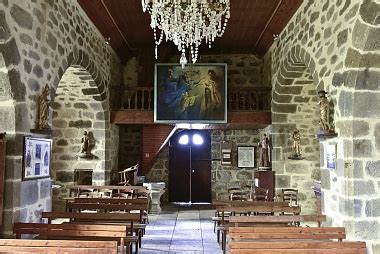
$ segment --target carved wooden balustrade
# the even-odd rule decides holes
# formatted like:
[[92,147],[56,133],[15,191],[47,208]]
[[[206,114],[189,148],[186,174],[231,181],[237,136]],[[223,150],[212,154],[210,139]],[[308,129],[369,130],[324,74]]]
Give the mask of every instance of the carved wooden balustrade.
[[[270,111],[271,107],[271,87],[240,87],[242,88],[232,89],[228,90],[227,105],[228,111]],[[120,109],[129,110],[153,110],[154,106],[154,91],[153,87],[136,87],[130,88],[119,86],[115,87],[116,91],[121,99],[119,105]]]

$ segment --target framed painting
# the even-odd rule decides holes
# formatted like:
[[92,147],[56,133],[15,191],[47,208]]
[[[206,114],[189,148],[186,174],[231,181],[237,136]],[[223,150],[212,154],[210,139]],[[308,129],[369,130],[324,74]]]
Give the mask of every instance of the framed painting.
[[52,139],[47,139],[31,137],[26,136],[24,139],[23,164],[23,180],[26,180],[40,178],[50,177],[50,167],[52,147]]
[[255,166],[255,147],[253,146],[239,146],[237,149],[237,162],[238,160],[237,166],[240,168],[254,168]]
[[201,64],[189,65],[182,69],[181,65],[177,64],[156,64],[155,67],[154,122],[161,123],[227,123],[227,80],[226,76],[227,70],[227,64]]

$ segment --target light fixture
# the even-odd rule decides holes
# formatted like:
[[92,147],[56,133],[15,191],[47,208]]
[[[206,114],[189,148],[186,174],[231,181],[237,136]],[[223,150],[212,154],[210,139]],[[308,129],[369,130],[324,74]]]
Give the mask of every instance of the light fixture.
[[230,17],[230,0],[142,0],[142,7],[144,12],[148,11],[151,16],[151,21],[150,25],[153,30],[155,43],[155,56],[157,60],[157,48],[165,36],[166,41],[171,40],[177,47],[181,54],[180,62],[183,68],[187,63],[186,55],[185,53],[186,49],[190,49],[192,63],[197,62],[198,52],[198,47],[204,39],[211,49],[211,44],[216,37],[221,37],[225,31],[228,20]]
[[194,134],[192,138],[192,142],[196,145],[200,145],[203,144],[203,140],[202,136],[198,134]]
[[187,145],[189,142],[189,136],[185,134],[186,135],[183,135],[180,137],[178,143],[179,141],[179,144],[183,145]]

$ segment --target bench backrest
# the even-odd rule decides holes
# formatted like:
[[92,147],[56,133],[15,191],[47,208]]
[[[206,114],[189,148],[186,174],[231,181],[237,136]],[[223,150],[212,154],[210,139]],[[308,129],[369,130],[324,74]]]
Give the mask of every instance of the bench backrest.
[[119,204],[121,203],[115,204],[94,203],[82,203],[68,202],[66,205],[67,210],[76,210],[80,211],[87,210],[92,210],[113,211],[128,211],[135,210],[146,211],[147,209],[147,204],[129,204],[131,203],[125,204]]
[[300,240],[294,241],[290,240],[284,241],[285,240],[277,241],[273,240],[269,241],[241,242],[229,242],[229,253],[232,254],[278,254],[296,254],[294,253],[301,254],[367,254],[366,246],[366,242],[345,242],[323,241],[316,241],[314,240],[310,241],[306,240],[298,241]]
[[312,239],[316,240],[327,239],[337,239],[340,241],[346,237],[345,230],[343,227],[229,227],[229,236],[232,241],[236,241],[254,239]]
[[297,206],[298,207],[291,207],[287,206],[281,207],[271,206],[273,207],[267,206],[257,206],[253,205],[255,206],[227,206],[221,207],[217,210],[220,212],[225,212],[246,213],[252,212],[263,213],[292,213],[296,214],[301,212],[301,207]]
[[64,219],[68,218],[71,221],[96,221],[103,222],[101,221],[108,222],[122,222],[126,223],[130,222],[133,228],[133,222],[140,222],[141,218],[140,214],[136,213],[88,213],[66,212],[42,212],[42,218],[47,218],[50,224],[52,219]]
[[259,216],[230,216],[229,219],[229,223],[232,225],[238,226],[243,225],[258,224],[273,223],[284,223],[305,222],[317,222],[319,226],[322,222],[326,221],[326,216],[324,215],[295,215],[273,216],[263,216],[257,215]]
[[79,198],[74,198],[73,201],[75,203],[89,203],[108,204],[143,204],[148,205],[149,201],[147,198],[137,198],[133,199],[121,198],[102,198],[78,197]]
[[109,254],[117,254],[117,241],[89,241],[67,240],[36,240],[14,239],[0,239],[0,253],[33,253],[31,252],[39,253],[65,253],[83,254],[87,253],[102,254],[100,253]]
[[76,224],[55,224],[33,223],[19,223],[14,223],[13,228],[14,233],[16,236],[16,238],[20,238],[22,234],[38,234],[43,238],[51,236],[72,237],[105,237],[122,238],[127,236],[131,233],[127,226],[120,225],[116,225]]
[[288,202],[284,202],[260,201],[238,201],[234,200],[236,201],[213,201],[212,203],[216,208],[217,210],[219,207],[228,206],[259,206],[278,207],[288,207],[289,205],[289,203]]

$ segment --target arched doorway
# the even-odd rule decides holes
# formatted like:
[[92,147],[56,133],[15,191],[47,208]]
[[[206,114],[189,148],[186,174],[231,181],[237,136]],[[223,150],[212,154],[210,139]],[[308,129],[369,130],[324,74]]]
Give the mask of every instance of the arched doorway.
[[185,130],[176,134],[170,139],[169,160],[169,202],[189,202],[193,203],[204,202],[211,202],[211,139],[208,131],[192,130]]

